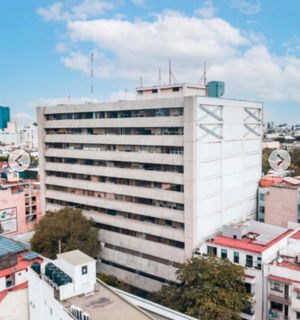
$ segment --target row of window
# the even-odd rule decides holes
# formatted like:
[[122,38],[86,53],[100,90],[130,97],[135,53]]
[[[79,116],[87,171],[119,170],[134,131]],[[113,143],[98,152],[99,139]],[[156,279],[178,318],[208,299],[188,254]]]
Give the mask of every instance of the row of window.
[[182,173],[185,171],[183,166],[163,164],[141,163],[136,162],[116,161],[99,160],[85,159],[70,158],[50,157],[46,157],[46,162],[57,163],[75,164],[84,165],[108,167],[114,168],[133,169],[153,171],[160,171],[167,172]]
[[81,204],[81,205],[71,202],[64,202],[60,200],[53,200],[48,199],[49,204],[50,203],[68,206],[78,208],[83,210],[99,212],[99,213],[114,216],[122,217],[126,219],[129,219],[144,222],[151,223],[162,226],[171,227],[175,229],[179,229],[184,230],[184,224],[180,222],[173,221],[171,220],[158,218],[150,216],[146,216],[141,214],[137,214],[116,210],[96,207],[85,204]]
[[139,110],[133,110],[111,111],[87,112],[78,112],[68,113],[50,114],[46,115],[46,120],[68,120],[89,119],[93,119],[116,118],[123,118],[146,117],[155,117],[178,116],[183,116],[183,107],[177,108],[159,108]]
[[127,145],[105,144],[93,144],[71,143],[46,143],[45,146],[46,148],[65,149],[73,150],[96,151],[108,151],[127,152],[148,153],[171,154],[183,154],[184,148],[175,146],[149,146]]
[[52,176],[71,179],[76,179],[95,182],[108,183],[130,186],[149,188],[156,189],[160,189],[170,191],[184,192],[184,186],[177,184],[165,183],[150,181],[131,179],[121,178],[102,176],[83,174],[75,173],[71,173],[56,171],[46,171],[47,176]]
[[153,127],[149,128],[66,128],[46,129],[46,134],[64,134],[87,135],[183,135],[183,127]]
[[[240,256],[239,252],[235,251],[233,253],[233,257],[228,258],[228,253],[227,249],[222,248],[220,256],[221,256],[221,259],[228,259],[233,261],[234,263],[239,264],[240,264]],[[218,256],[218,248],[216,247],[211,246],[207,246],[207,254],[209,255],[213,255]],[[251,255],[246,255],[246,261],[245,266],[248,267],[253,267],[254,265],[253,260],[253,256]],[[262,266],[261,261],[261,257],[257,257],[257,260],[255,268],[260,269],[261,269]]]

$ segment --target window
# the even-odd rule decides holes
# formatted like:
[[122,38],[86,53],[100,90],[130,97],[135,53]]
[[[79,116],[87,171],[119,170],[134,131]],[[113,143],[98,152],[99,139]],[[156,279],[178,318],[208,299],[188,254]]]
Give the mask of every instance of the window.
[[282,312],[283,310],[283,305],[280,303],[276,303],[278,302],[271,301],[271,309],[276,310]]
[[300,299],[300,291],[297,291],[297,295],[296,293],[297,299]]
[[177,92],[180,91],[180,87],[173,87],[172,90],[173,92]]
[[262,201],[266,200],[265,199],[265,194],[260,193],[262,194],[259,195],[259,199]]
[[221,258],[223,259],[227,259],[227,250],[225,249],[221,249]]
[[253,256],[249,255],[246,255],[246,266],[248,267],[252,267],[253,265]]
[[88,274],[87,273],[88,271],[88,267],[86,266],[82,266],[82,275]]
[[271,285],[271,290],[279,292],[283,292],[283,287],[281,283],[277,282],[272,282]]
[[265,213],[265,207],[264,206],[260,206],[259,209],[260,213]]
[[261,257],[257,257],[257,262],[256,269],[262,270],[261,269],[262,265],[261,264]]
[[215,247],[208,246],[207,249],[207,254],[210,255],[215,255],[216,257],[217,253],[217,248]]
[[234,263],[237,263],[238,265],[239,261],[239,253],[238,252],[234,252]]
[[300,312],[296,312],[296,319],[299,320],[300,318]]

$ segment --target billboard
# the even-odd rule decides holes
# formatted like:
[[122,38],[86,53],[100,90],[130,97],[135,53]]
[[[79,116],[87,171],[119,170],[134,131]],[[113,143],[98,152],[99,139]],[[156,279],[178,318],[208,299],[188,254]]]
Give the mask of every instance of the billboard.
[[5,234],[6,234],[18,231],[17,230],[17,210],[14,206],[13,208],[0,209],[0,233]]

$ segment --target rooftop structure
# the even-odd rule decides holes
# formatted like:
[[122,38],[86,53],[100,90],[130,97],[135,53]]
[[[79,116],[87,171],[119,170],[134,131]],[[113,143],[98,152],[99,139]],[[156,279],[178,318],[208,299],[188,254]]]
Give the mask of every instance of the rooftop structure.
[[[27,272],[32,263],[42,261],[38,254],[30,251],[27,245],[4,236],[0,235],[0,319],[17,319],[28,320],[27,304],[27,289],[28,285],[27,280]],[[19,308],[15,308],[17,304]]]
[[[117,319],[132,320],[196,320],[169,309],[139,298],[108,286],[101,281],[96,279],[96,261],[78,250],[68,252],[58,255],[57,260],[50,262],[46,262],[39,265],[34,264],[29,272],[29,298],[30,320],[46,320],[50,319],[75,320],[113,320]],[[63,282],[59,281],[58,273],[64,273],[70,280]]]

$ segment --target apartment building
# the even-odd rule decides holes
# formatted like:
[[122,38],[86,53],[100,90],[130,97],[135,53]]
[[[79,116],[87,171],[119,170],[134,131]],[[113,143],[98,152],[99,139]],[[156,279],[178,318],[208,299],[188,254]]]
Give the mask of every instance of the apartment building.
[[30,251],[27,246],[22,243],[1,235],[0,236],[0,314],[0,319],[7,320],[29,320],[28,305],[28,270],[33,262],[40,262],[43,260],[35,253]]
[[268,296],[266,300],[268,304],[269,319],[276,319],[283,320],[287,319],[292,320],[296,320],[300,319],[300,231],[296,231],[288,240],[288,244],[280,250],[278,256],[268,265],[268,281],[267,286],[268,292]]
[[269,175],[261,179],[258,198],[258,220],[264,222],[284,227],[288,227],[289,222],[296,223],[300,223],[300,177],[281,177]]
[[137,89],[137,100],[77,105],[64,105],[38,108],[38,120],[41,190],[43,196],[42,203],[44,211],[70,206],[81,208],[84,214],[96,222],[100,230],[99,236],[103,246],[99,266],[100,272],[112,274],[132,285],[150,291],[158,290],[162,284],[177,282],[175,271],[186,259],[191,257],[201,240],[225,224],[243,217],[255,217],[257,204],[257,191],[261,170],[262,104],[254,102],[208,97],[203,86],[174,85],[160,87],[145,87]]
[[39,182],[27,179],[21,179],[18,172],[13,172],[7,167],[3,167],[0,180],[0,225],[1,233],[11,237],[23,237],[24,239],[29,239],[30,235],[34,228],[34,224],[38,222],[41,217],[40,194],[40,187]]
[[[205,256],[213,254],[222,259],[227,259],[234,263],[242,265],[245,269],[245,278],[244,280],[246,289],[253,297],[254,304],[250,305],[241,312],[241,320],[262,320],[269,319],[269,313],[272,308],[274,315],[280,307],[271,302],[279,301],[272,299],[271,290],[269,282],[275,274],[272,269],[273,261],[278,258],[278,252],[287,246],[291,238],[300,233],[299,231],[280,227],[259,222],[254,221],[244,221],[224,226],[222,231],[209,239],[198,248],[198,254]],[[286,319],[284,318],[271,318],[274,319]],[[276,310],[273,309],[277,306]]]

